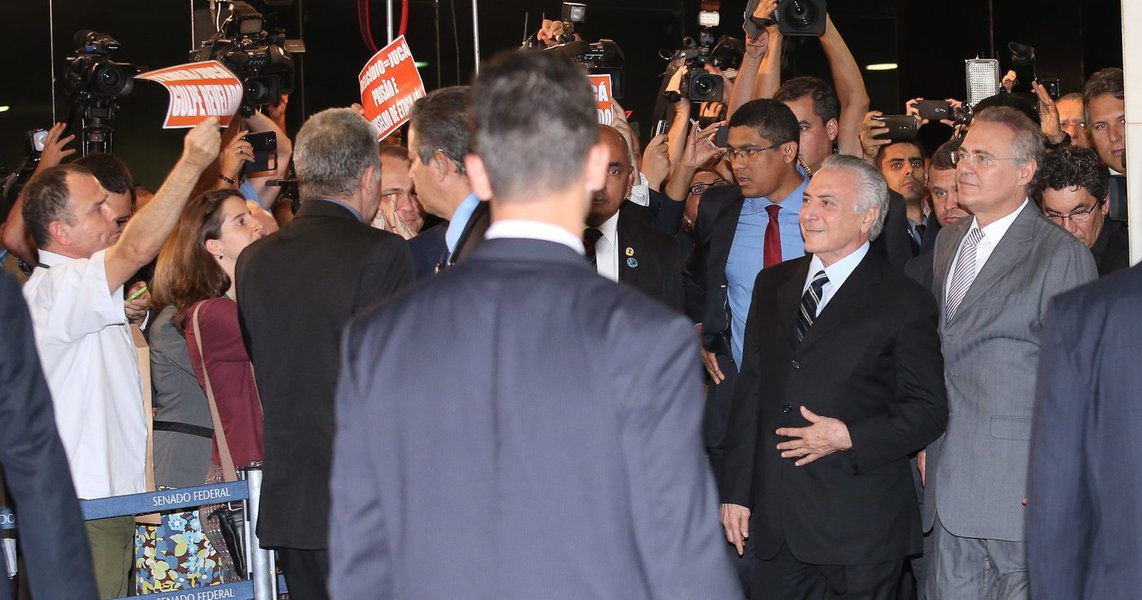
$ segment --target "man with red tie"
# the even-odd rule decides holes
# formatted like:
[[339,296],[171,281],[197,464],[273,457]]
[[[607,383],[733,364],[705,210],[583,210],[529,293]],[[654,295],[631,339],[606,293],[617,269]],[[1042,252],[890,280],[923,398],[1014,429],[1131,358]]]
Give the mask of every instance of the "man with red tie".
[[799,123],[791,110],[783,103],[764,98],[745,103],[730,118],[727,153],[737,185],[709,190],[703,197],[695,224],[696,245],[687,270],[687,304],[701,333],[703,361],[712,381],[707,395],[704,436],[716,474],[729,415],[729,405],[742,355],[746,318],[749,311],[754,283],[760,270],[804,255],[804,245],[798,222],[803,193],[809,178],[798,165]]

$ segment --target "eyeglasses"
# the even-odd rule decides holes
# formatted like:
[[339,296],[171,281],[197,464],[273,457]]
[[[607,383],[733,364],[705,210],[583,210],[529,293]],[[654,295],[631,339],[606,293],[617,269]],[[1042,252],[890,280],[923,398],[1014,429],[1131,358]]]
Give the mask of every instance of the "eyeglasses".
[[730,161],[734,161],[740,158],[745,157],[748,161],[764,152],[780,148],[784,142],[779,142],[766,147],[747,146],[739,149],[731,147],[727,147],[726,152],[726,156]]
[[1015,157],[993,157],[987,154],[977,153],[973,154],[959,149],[951,154],[952,164],[957,166],[961,161],[966,163],[975,165],[985,169],[994,166],[995,161],[1006,160],[1015,160]]
[[700,196],[705,193],[708,189],[715,187],[722,187],[727,185],[731,182],[722,179],[718,179],[707,183],[700,183],[692,185],[689,189],[689,194],[691,195]]
[[1060,225],[1063,225],[1068,219],[1076,224],[1084,224],[1089,221],[1094,210],[1100,207],[1097,203],[1086,208],[1080,208],[1068,214],[1062,214],[1055,211],[1048,210],[1044,211],[1045,216]]

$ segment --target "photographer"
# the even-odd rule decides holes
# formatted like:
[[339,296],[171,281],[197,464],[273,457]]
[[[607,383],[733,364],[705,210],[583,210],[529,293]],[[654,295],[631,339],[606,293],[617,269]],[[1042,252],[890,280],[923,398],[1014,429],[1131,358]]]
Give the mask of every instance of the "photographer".
[[[219,158],[216,176],[212,183],[210,170],[204,174],[204,180],[213,185],[213,189],[237,189],[245,199],[256,202],[263,208],[271,208],[280,193],[281,187],[267,185],[267,181],[286,178],[292,154],[292,143],[277,123],[262,112],[255,110],[251,116],[243,118],[240,112],[234,116],[224,136],[224,148]],[[276,146],[273,151],[276,155],[274,169],[256,173],[246,171],[246,165],[255,160],[253,147],[246,139],[247,134],[275,132]]]

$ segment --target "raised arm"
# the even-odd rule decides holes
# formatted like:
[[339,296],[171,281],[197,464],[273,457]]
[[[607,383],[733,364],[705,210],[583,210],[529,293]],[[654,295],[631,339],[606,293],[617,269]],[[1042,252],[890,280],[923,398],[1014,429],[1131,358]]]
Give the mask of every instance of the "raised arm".
[[860,135],[862,124],[869,106],[869,99],[859,67],[843,39],[833,23],[830,16],[826,16],[826,29],[820,40],[826,56],[830,64],[834,86],[839,99],[840,109],[838,144],[841,153],[859,157],[864,155],[860,141]]
[[[26,264],[34,266],[37,262],[38,251],[27,230],[26,224],[22,216],[23,194],[22,190],[10,210],[7,218],[3,225],[2,242],[6,249]],[[48,132],[40,160],[29,181],[46,169],[60,164],[63,159],[75,153],[76,149],[64,149],[76,136],[60,137],[66,128],[66,123],[56,123]]]
[[[739,107],[757,96],[755,86],[759,79],[759,72],[769,55],[769,44],[771,40],[771,30],[767,28],[756,37],[751,38],[747,33],[745,53],[731,96],[727,103],[727,121]],[[753,15],[759,18],[770,18],[776,7],[776,0],[765,0],[760,2]]]
[[282,179],[286,177],[292,155],[292,142],[276,122],[267,116],[259,112],[255,112],[252,116],[245,119],[245,124],[250,131],[255,133],[269,131],[276,132],[277,148],[276,169],[258,174],[247,178],[259,196],[260,204],[267,209],[272,206],[280,192],[280,186],[269,186],[265,183],[272,179]]
[[221,140],[217,118],[211,118],[195,127],[186,136],[182,155],[152,200],[129,221],[119,240],[108,251],[106,257],[106,271],[109,289],[114,290],[124,284],[131,276],[155,257],[163,243],[176,224],[183,209],[201,174],[218,156]]

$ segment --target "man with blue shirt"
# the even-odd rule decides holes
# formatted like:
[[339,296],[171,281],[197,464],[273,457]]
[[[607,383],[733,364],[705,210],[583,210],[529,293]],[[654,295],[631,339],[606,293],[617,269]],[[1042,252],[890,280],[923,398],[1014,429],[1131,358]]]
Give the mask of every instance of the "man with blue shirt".
[[410,119],[409,138],[410,174],[419,200],[427,212],[447,221],[425,231],[409,241],[418,278],[423,278],[457,263],[482,239],[491,219],[488,204],[480,201],[472,191],[464,163],[465,156],[470,152],[468,124],[471,102],[470,89],[466,86],[454,86],[436,90],[414,103]]

